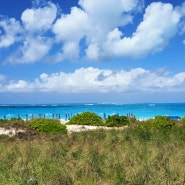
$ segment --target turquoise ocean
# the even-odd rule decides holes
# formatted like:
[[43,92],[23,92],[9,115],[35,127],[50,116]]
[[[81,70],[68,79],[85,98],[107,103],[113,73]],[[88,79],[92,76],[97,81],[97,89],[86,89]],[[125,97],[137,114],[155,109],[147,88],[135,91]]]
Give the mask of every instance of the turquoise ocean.
[[165,116],[174,116],[185,117],[185,103],[151,103],[129,104],[100,104],[96,103],[74,104],[31,104],[7,105],[9,104],[0,105],[0,119],[8,119],[21,117],[23,119],[28,119],[41,117],[50,118],[69,119],[76,114],[81,113],[86,111],[93,112],[97,114],[103,118],[107,117],[109,115],[119,114],[120,115],[130,116],[135,115],[139,119],[144,119],[153,118],[158,115]]

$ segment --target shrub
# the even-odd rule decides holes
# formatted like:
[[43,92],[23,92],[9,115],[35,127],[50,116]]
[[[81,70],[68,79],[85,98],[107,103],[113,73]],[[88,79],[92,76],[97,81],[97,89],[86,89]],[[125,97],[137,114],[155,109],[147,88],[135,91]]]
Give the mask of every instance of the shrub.
[[153,119],[149,119],[143,123],[139,125],[140,128],[151,129],[159,129],[166,128],[170,128],[175,125],[175,120],[172,120],[165,116],[157,116]]
[[25,125],[24,126],[25,121],[23,119],[19,118],[13,118],[9,119],[0,119],[0,126],[2,126],[6,128],[10,127],[19,128],[20,127],[24,127]]
[[125,126],[126,125],[130,125],[130,123],[127,117],[126,116],[112,115],[113,116],[108,116],[108,117],[105,123],[107,125],[105,126],[111,127],[115,126],[116,127]]
[[41,118],[43,119],[34,119],[29,121],[28,124],[29,126],[39,132],[42,132],[50,134],[63,133],[67,133],[67,131],[66,126],[61,124],[59,120],[49,119],[45,119]]
[[70,124],[86,125],[92,125],[96,126],[103,125],[103,121],[102,118],[94,113],[90,112],[83,112],[83,113],[75,115],[75,116],[71,118],[71,120],[67,123]]

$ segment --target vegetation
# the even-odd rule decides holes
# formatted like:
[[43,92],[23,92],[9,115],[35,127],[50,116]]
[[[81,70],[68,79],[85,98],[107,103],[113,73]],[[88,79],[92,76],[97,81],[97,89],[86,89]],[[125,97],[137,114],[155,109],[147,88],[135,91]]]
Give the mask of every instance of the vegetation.
[[21,185],[35,184],[44,185],[59,185],[63,184],[76,185],[95,185],[99,184],[104,185],[120,185],[129,184],[127,185],[150,184],[183,184],[185,179],[185,147],[185,128],[175,127],[164,132],[164,130],[147,130],[136,127],[132,127],[124,130],[100,130],[77,133],[72,133],[69,135],[54,135],[42,138],[31,140],[25,140],[17,138],[11,139],[0,139],[0,185]]
[[20,118],[13,118],[9,119],[0,119],[0,126],[6,127],[10,127],[13,126],[14,128],[17,127],[24,127],[25,125],[25,121]]
[[42,118],[38,119],[34,119],[29,121],[28,124],[29,126],[39,132],[43,132],[49,134],[63,133],[67,133],[67,131],[66,126],[61,124],[59,120],[51,119],[45,119]]
[[98,126],[103,125],[103,121],[101,117],[94,113],[90,112],[84,112],[80,114],[75,115],[77,116],[72,117],[68,123],[68,124],[72,124],[85,125]]
[[149,119],[139,125],[140,128],[147,129],[161,129],[170,128],[174,126],[175,126],[176,121],[175,120],[171,120],[171,119],[165,116],[157,116],[153,119]]
[[[38,130],[40,134],[31,139],[26,138],[19,135],[12,137],[0,137],[0,185],[53,185],[60,185],[62,184],[69,185],[139,185],[168,184],[173,185],[185,183],[185,118],[178,120],[172,120],[162,116],[158,116],[153,119],[141,122],[138,126],[130,124],[130,118],[111,116],[109,120],[116,119],[118,124],[122,120],[124,125],[126,124],[131,125],[126,129],[97,130],[91,131],[85,131],[77,133],[63,134],[47,134],[42,135],[43,131],[49,131],[51,125],[58,124],[56,120],[47,120],[42,119],[32,120],[28,122],[24,122],[25,125],[34,129]],[[113,121],[108,122],[113,124]],[[11,121],[9,124],[13,125]]]
[[106,120],[105,125],[109,127],[119,127],[123,126],[130,125],[130,123],[128,117],[124,116],[114,115],[110,116],[109,115],[107,119]]

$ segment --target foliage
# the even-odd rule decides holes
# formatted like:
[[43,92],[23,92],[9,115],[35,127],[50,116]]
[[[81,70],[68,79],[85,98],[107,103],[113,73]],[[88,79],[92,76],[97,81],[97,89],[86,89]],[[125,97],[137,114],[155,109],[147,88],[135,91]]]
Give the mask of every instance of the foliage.
[[0,119],[0,126],[2,126],[6,128],[11,127],[17,128],[24,127],[25,127],[25,121],[23,119],[19,118],[13,118],[9,119]]
[[24,123],[24,120],[20,118],[12,118],[10,119],[0,119],[0,123],[9,123],[13,124],[19,122]]
[[49,119],[45,119],[42,118],[38,119],[34,119],[29,121],[28,124],[29,126],[39,132],[42,132],[50,134],[63,133],[67,133],[67,131],[66,126],[61,124],[59,120]]
[[68,135],[64,135],[60,134],[28,141],[13,140],[9,141],[1,139],[0,146],[0,185],[38,185],[82,185],[120,185],[125,184],[129,185],[164,184],[184,184],[185,174],[185,162],[184,158],[185,150],[185,127],[172,127],[172,129],[168,129],[168,139],[164,134],[163,130],[146,130],[135,127],[129,128],[122,130],[115,129],[107,130],[99,130],[76,133],[72,133]]
[[175,120],[171,120],[171,119],[165,116],[157,116],[153,119],[149,119],[147,120],[143,123],[139,125],[139,128],[150,129],[159,129],[170,128],[175,125]]
[[113,116],[108,116],[108,118],[106,120],[105,125],[109,127],[119,127],[123,126],[130,125],[130,123],[127,117],[126,116],[112,115]]
[[101,117],[94,113],[90,112],[83,112],[83,113],[75,115],[76,116],[72,117],[68,123],[69,124],[87,125],[91,125],[96,126],[103,125],[103,122]]
[[179,122],[182,126],[185,126],[185,117],[184,117],[180,119]]

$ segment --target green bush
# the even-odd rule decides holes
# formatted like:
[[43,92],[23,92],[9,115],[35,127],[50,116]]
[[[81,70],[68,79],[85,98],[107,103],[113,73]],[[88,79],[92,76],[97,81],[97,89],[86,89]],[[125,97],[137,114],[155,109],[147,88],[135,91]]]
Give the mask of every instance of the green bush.
[[75,116],[71,118],[71,120],[67,123],[70,124],[86,125],[90,125],[97,126],[103,125],[103,122],[102,118],[94,113],[90,112],[83,112],[83,113],[75,115]]
[[61,124],[59,120],[49,119],[45,119],[41,118],[43,119],[35,119],[28,121],[28,125],[32,128],[39,132],[42,132],[50,134],[63,133],[67,133],[67,131],[66,126]]
[[157,116],[153,119],[149,119],[147,120],[143,123],[139,125],[140,128],[151,129],[157,129],[170,128],[175,125],[175,120],[171,120],[171,119],[165,116]]
[[126,116],[112,115],[113,116],[108,116],[108,119],[107,117],[105,124],[107,125],[105,126],[112,127],[119,127],[123,126],[130,125],[130,123],[127,117]]

